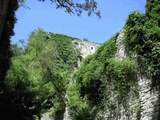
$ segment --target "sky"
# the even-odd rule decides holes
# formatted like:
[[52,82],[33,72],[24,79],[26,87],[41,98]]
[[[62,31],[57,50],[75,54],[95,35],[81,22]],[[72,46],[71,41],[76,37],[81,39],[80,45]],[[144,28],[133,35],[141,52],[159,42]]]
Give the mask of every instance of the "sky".
[[89,17],[85,14],[79,17],[79,16],[74,15],[70,15],[66,13],[61,9],[55,9],[55,6],[49,2],[49,0],[43,3],[42,2],[38,2],[38,0],[26,0],[26,1],[25,5],[19,8],[16,13],[17,22],[14,29],[15,34],[11,39],[12,43],[16,43],[20,40],[24,40],[27,41],[29,36],[35,29],[40,28],[41,28],[48,32],[52,32],[57,33],[64,34],[82,39],[85,38],[93,42],[99,43],[103,43],[104,42],[110,38],[116,33],[121,30],[124,25],[128,15],[132,12],[132,11],[137,10],[144,14],[145,10],[145,4],[146,0],[97,0],[98,4],[98,7],[101,11],[102,18],[99,19],[97,16],[93,15]]

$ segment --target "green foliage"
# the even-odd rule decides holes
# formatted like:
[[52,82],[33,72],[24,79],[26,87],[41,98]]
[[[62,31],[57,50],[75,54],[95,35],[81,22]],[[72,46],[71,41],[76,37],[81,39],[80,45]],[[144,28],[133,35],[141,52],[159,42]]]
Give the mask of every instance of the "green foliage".
[[80,92],[82,97],[88,96],[86,97],[90,100],[91,104],[98,104],[99,102],[100,97],[99,90],[101,82],[100,80],[101,74],[103,70],[103,64],[100,63],[100,62],[92,60],[88,64],[84,64],[84,66],[82,66],[78,72],[77,71],[76,78],[74,78],[78,81],[77,82],[81,84]]
[[[125,35],[126,35],[125,42],[126,52],[127,50],[128,54],[132,54],[134,52],[136,52],[136,50],[141,48],[141,46],[144,42],[144,30],[145,28],[143,26],[144,22],[147,20],[144,15],[143,15],[136,11],[129,15],[128,20],[126,23],[125,28],[126,28]],[[131,51],[132,53],[130,53]],[[127,34],[128,33],[130,34]],[[136,45],[138,46],[135,46]]]
[[[76,94],[78,95],[77,99],[79,98],[78,102],[79,101],[84,99],[88,101],[87,103],[89,107],[92,112],[92,114],[88,113],[87,114],[92,117],[92,120],[93,120],[95,116],[91,115],[96,115],[97,110],[102,108],[107,106],[108,110],[111,111],[115,111],[113,110],[117,108],[115,101],[119,104],[122,104],[127,110],[126,100],[127,102],[130,91],[134,96],[138,96],[137,82],[136,73],[136,64],[133,59],[127,58],[124,60],[119,60],[114,58],[117,50],[116,42],[117,36],[116,34],[115,36],[105,43],[98,49],[94,55],[92,55],[85,59],[85,60],[78,70],[74,75],[75,83]],[[83,116],[85,113],[80,113],[73,109],[72,112],[75,114],[79,114],[79,116]],[[77,103],[78,107],[80,107],[81,103]],[[69,98],[73,98],[71,97],[75,95],[69,95]],[[76,102],[71,102],[74,103]]]
[[[28,110],[33,119],[33,115],[37,120],[41,113],[42,113],[49,109],[53,114],[55,119],[61,119],[65,110],[65,107],[68,106],[70,111],[69,112],[73,119],[74,120],[92,120],[95,118],[96,114],[99,109],[105,108],[115,114],[121,104],[127,112],[129,105],[129,96],[137,98],[139,97],[137,83],[137,74],[139,71],[152,79],[153,85],[157,87],[160,83],[159,81],[160,75],[160,32],[159,5],[159,0],[155,0],[152,2],[147,0],[146,14],[142,14],[136,11],[129,15],[128,19],[125,26],[125,49],[129,57],[122,60],[115,59],[115,54],[117,51],[116,41],[118,34],[114,36],[108,41],[103,44],[93,55],[87,57],[78,70],[75,73],[74,71],[77,66],[77,61],[80,54],[78,50],[73,46],[71,37],[52,33],[47,33],[40,29],[32,33],[29,39],[28,45],[20,53],[21,49],[17,46],[13,44],[12,48],[14,57],[12,59],[12,64],[10,69],[8,72],[6,84],[7,85],[8,93],[17,96],[12,100],[18,107],[18,111]],[[141,111],[139,103],[137,106],[133,108],[137,115],[137,119],[140,119]]]
[[94,109],[90,106],[88,101],[86,97],[81,97],[80,92],[79,93],[80,89],[79,84],[77,83],[73,83],[73,82],[69,84],[67,92],[68,100],[68,105],[70,108],[70,113],[72,117],[73,120],[84,120],[82,119],[89,120],[93,120],[95,113],[94,115],[95,110],[96,109]]
[[160,1],[158,0],[147,0],[146,7],[146,14],[148,17],[152,17],[154,19],[160,19],[159,15],[160,9]]
[[16,44],[12,44],[11,46],[12,56],[17,56],[23,53],[23,48],[20,47]]
[[[116,59],[111,59],[111,60],[106,62],[107,66],[105,68],[105,74],[104,78],[108,81],[106,81],[107,86],[109,85],[114,92],[118,95],[114,95],[117,96],[117,99],[119,103],[124,102],[124,104],[127,99],[128,95],[128,94],[130,91],[132,86],[136,86],[135,85],[137,81],[136,80],[136,66],[134,62],[135,61],[133,61],[129,59],[127,59],[120,61]],[[135,95],[137,91],[135,89]],[[109,93],[108,96],[110,95]],[[107,87],[106,89],[108,89]]]
[[98,61],[104,62],[106,60],[110,58],[114,57],[114,56],[116,52],[117,47],[116,44],[116,39],[118,35],[119,34],[115,34],[111,39],[107,41],[96,51],[95,58],[99,60]]
[[[160,4],[157,4],[158,1],[154,0],[156,1],[149,7],[149,3],[152,4],[149,2],[147,5],[147,9],[149,13],[146,15],[143,15],[137,12],[132,13],[129,17],[126,24],[125,29],[126,29],[125,34],[125,45],[129,55],[132,57],[136,57],[138,63],[142,73],[151,78],[152,78],[153,87],[154,86],[156,86],[160,84],[159,80],[160,72],[160,62],[159,56],[160,50],[159,52],[160,44],[160,29],[159,20],[154,18],[154,17],[148,16],[148,14],[155,16],[153,15],[157,14],[154,12],[152,12],[158,8]],[[150,8],[151,6],[155,8]]]
[[[78,86],[78,89],[76,89],[77,99],[81,100],[85,99],[91,111],[93,110],[93,113],[96,114],[96,109],[100,107],[107,106],[108,110],[112,112],[118,108],[117,104],[122,106],[127,110],[129,106],[127,101],[130,94],[132,94],[132,97],[139,98],[137,83],[137,70],[144,73],[153,79],[153,85],[156,85],[158,83],[160,75],[160,63],[159,59],[160,55],[160,27],[159,29],[160,23],[157,14],[159,10],[159,1],[154,0],[150,7],[147,3],[147,8],[150,12],[150,16],[147,12],[148,15],[142,14],[136,11],[129,15],[128,19],[125,26],[125,48],[128,54],[128,58],[122,60],[118,60],[114,58],[115,54],[117,50],[116,42],[117,34],[110,40],[105,43],[98,49],[94,55],[88,57],[80,67],[74,76],[75,81],[75,86]],[[138,105],[135,109],[137,113],[137,119],[141,118],[140,117],[140,108]],[[76,112],[72,110],[74,114],[79,114],[79,116],[83,116],[86,113]],[[73,102],[78,106],[82,105],[82,103]],[[71,95],[69,95],[69,98],[72,98]],[[89,117],[92,114],[88,113]]]
[[87,57],[83,64],[80,68],[75,75],[76,82],[77,81],[80,85],[80,92],[83,97],[87,96],[91,103],[91,104],[95,104],[93,105],[100,103],[101,96],[100,93],[100,87],[103,80],[101,80],[101,77],[103,73],[104,69],[104,64],[106,60],[113,57],[116,50],[115,40],[116,36],[113,37],[113,38],[108,41],[98,49],[96,53],[92,56]]
[[[26,96],[26,100],[27,98],[29,102],[33,101],[33,106],[32,106],[36,112],[37,113],[33,113],[33,115],[39,115],[49,109],[52,109],[52,111],[55,116],[56,117],[65,110],[65,95],[71,74],[77,65],[78,55],[79,57],[79,51],[73,46],[72,42],[72,38],[67,36],[51,33],[47,33],[40,29],[38,30],[33,32],[30,37],[28,43],[28,45],[24,48],[24,52],[20,54],[16,54],[12,59],[12,64],[7,76],[6,84],[8,88],[11,92],[17,93],[18,90],[17,87],[23,88],[23,90],[22,91],[32,96]],[[19,95],[19,99],[23,99],[23,98],[25,94],[16,94]],[[29,106],[27,109],[30,110]],[[16,53],[18,53],[17,50]]]

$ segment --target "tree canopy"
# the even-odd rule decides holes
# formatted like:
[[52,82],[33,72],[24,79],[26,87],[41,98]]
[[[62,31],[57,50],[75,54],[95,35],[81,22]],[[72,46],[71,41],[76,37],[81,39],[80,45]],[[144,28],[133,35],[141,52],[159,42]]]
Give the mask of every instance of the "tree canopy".
[[[51,33],[47,33],[40,29],[33,32],[30,37],[27,46],[23,50],[14,46],[13,44],[14,56],[12,59],[12,64],[9,71],[5,82],[9,96],[15,95],[14,99],[11,100],[13,105],[14,104],[20,107],[15,108],[14,107],[15,111],[22,111],[20,114],[22,114],[21,118],[15,118],[22,120],[26,117],[32,118],[33,116],[38,115],[40,116],[43,112],[51,108],[53,113],[55,117],[61,117],[65,109],[66,103],[65,97],[67,86],[69,82],[73,70],[77,67],[77,63],[79,55],[79,51],[76,49],[72,43],[72,38],[67,36]],[[15,112],[15,114],[19,114],[17,113]]]

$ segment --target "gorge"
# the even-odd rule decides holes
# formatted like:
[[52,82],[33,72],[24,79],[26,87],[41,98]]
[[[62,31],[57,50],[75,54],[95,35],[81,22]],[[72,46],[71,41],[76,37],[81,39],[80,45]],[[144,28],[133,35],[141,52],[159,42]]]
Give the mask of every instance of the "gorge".
[[16,106],[14,111],[15,115],[22,115],[17,119],[24,120],[160,120],[160,14],[160,0],[147,0],[145,15],[137,11],[132,12],[128,17],[126,23],[120,32],[116,33],[113,37],[102,44],[98,44],[84,39],[83,40],[65,35],[55,33],[47,32],[41,29],[38,29],[31,33],[27,45],[23,48],[21,48],[16,45],[12,45],[12,62],[5,81],[7,93],[11,100],[13,105]]

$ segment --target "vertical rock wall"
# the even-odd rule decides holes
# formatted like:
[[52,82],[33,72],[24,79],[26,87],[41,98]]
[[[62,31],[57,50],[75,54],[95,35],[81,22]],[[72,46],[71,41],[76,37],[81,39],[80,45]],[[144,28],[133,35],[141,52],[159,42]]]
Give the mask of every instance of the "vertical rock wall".
[[100,45],[93,42],[85,41],[87,40],[74,39],[73,42],[74,45],[75,43],[75,47],[80,50],[81,56],[83,59],[87,57],[87,56],[92,54],[95,53],[96,49],[97,51],[98,46]]
[[69,113],[69,108],[67,107],[66,106],[64,116],[63,120],[71,120],[71,117]]
[[141,119],[139,120],[160,120],[160,118],[158,118],[158,116],[160,108],[159,93],[159,91],[157,90],[153,90],[151,87],[151,80],[144,76],[139,74],[138,77],[139,92],[139,96],[141,104]]
[[[116,97],[116,94],[114,90],[114,84],[111,83],[111,84],[107,86],[110,90],[110,94],[112,104],[117,107],[112,110],[106,107],[105,109],[99,111],[97,115],[96,120],[160,120],[159,115],[160,106],[159,95],[159,91],[157,90],[153,90],[151,87],[151,79],[148,78],[144,76],[144,75],[137,71],[137,75],[136,76],[137,80],[137,84],[136,86],[132,86],[130,91],[128,91],[128,96],[126,101],[122,101],[122,103],[119,103]],[[81,56],[81,60],[77,61],[80,63],[85,57],[94,53],[99,45],[97,44],[82,40],[76,39],[72,41],[76,48],[80,50]],[[124,31],[122,30],[119,34],[116,41],[117,51],[115,55],[115,59],[122,61],[128,57],[125,50],[124,39]],[[63,120],[71,120],[71,118],[69,114],[69,107],[68,109],[67,105],[64,113]],[[46,115],[44,115],[41,120],[53,120],[55,119],[50,116]],[[133,92],[134,88],[138,90],[138,95],[137,95]]]
[[[137,71],[137,86],[132,86],[134,87],[132,88],[137,87],[136,89],[138,89],[138,96],[134,95],[131,90],[128,94],[128,99],[125,104],[127,107],[121,104],[118,104],[115,95],[114,91],[111,90],[112,97],[111,99],[112,103],[116,106],[116,109],[112,109],[114,110],[112,111],[107,108],[105,108],[105,111],[98,111],[100,112],[96,115],[99,116],[95,119],[98,120],[160,120],[159,111],[160,113],[160,106],[159,91],[151,88],[151,79],[148,78],[144,76],[144,75]],[[115,55],[115,59],[122,60],[126,58],[127,56],[126,51],[125,53],[124,38],[124,33],[125,32],[121,31],[116,40],[117,51]],[[109,85],[108,87],[110,87]],[[112,89],[111,87],[110,89]]]
[[123,41],[124,43],[124,33],[125,32],[121,31],[117,38],[116,42],[117,50],[116,55],[115,53],[115,58],[119,60],[122,60],[126,58],[125,47]]
[[[107,86],[110,90],[110,99],[111,103],[116,107],[112,109],[111,109],[106,106],[101,112],[101,109],[97,115],[96,120],[137,120],[137,108],[139,105],[139,100],[135,94],[134,94],[132,90],[130,91],[129,91],[127,100],[125,102],[127,103],[122,102],[121,104],[119,103],[116,96],[117,96],[116,91],[114,91],[114,84],[111,83],[111,84]],[[126,51],[125,53],[124,38],[124,31],[122,30],[117,37],[116,42],[117,51],[115,55],[115,59],[122,61],[123,60],[127,58]],[[133,88],[134,90],[134,85]]]

